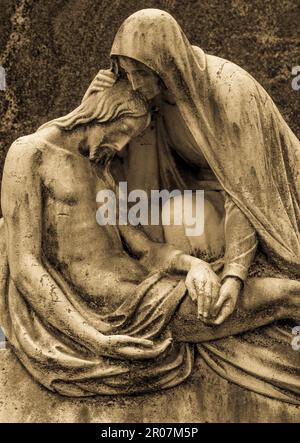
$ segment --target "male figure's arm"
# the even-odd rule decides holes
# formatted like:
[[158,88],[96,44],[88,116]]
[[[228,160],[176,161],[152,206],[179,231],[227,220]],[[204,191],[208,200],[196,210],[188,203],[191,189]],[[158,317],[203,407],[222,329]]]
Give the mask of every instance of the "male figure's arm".
[[[159,270],[165,272],[176,273],[181,272],[185,273],[189,271],[190,266],[190,262],[194,258],[185,254],[180,250],[169,244],[165,243],[159,243],[151,240],[141,228],[137,226],[133,226],[129,224],[125,225],[119,224],[118,228],[121,236],[132,256],[139,260],[142,265],[150,272],[157,271]],[[107,168],[102,169],[103,178],[108,187],[112,189],[119,199],[119,191],[114,179],[109,169]],[[182,260],[182,255],[186,256],[185,260]]]
[[219,293],[220,287],[219,278],[208,263],[200,259],[187,254],[166,243],[158,243],[151,241],[139,228],[128,225],[119,227],[122,236],[133,255],[140,260],[141,264],[150,272],[156,270],[176,274],[186,275],[185,282],[190,297],[197,305],[198,316],[202,316],[206,306],[207,300],[216,299]]
[[[127,224],[129,225],[119,225],[119,230],[123,239],[124,240],[132,255],[139,260],[142,265],[150,272],[157,271],[170,272],[177,272],[177,257],[184,253],[171,245],[166,243],[160,243],[152,241],[140,228]],[[184,273],[184,270],[179,271]]]
[[187,274],[193,265],[202,265],[206,267],[210,267],[208,263],[200,259],[187,254],[168,243],[160,243],[153,241],[139,228],[128,224],[129,225],[120,225],[119,228],[121,235],[132,255],[139,260],[142,265],[149,271],[159,271],[178,274]]
[[[96,354],[115,357],[140,358],[141,351],[144,358],[153,358],[163,350],[159,349],[153,350],[151,341],[124,336],[105,336],[90,325],[86,321],[74,308],[63,292],[43,266],[42,257],[42,188],[41,169],[43,165],[43,155],[41,151],[28,145],[15,142],[10,149],[5,164],[2,185],[2,209],[8,238],[7,247],[11,278],[16,286],[36,313],[42,318],[46,319],[49,324]],[[165,349],[170,343],[164,343]],[[140,350],[134,345],[140,345]]]
[[[187,254],[171,245],[166,243],[160,243],[152,241],[139,227],[133,226],[129,225],[119,225],[119,231],[128,248],[133,256],[138,259],[148,272],[159,271],[176,274],[182,274],[186,275],[185,283],[189,294],[192,299],[197,304],[198,316],[204,315],[204,321],[208,314],[208,306],[212,305],[212,300],[216,300],[219,294],[220,286],[219,278],[208,263],[200,259]],[[109,170],[105,169],[103,172],[103,176],[109,186],[118,196],[118,190],[114,180]]]

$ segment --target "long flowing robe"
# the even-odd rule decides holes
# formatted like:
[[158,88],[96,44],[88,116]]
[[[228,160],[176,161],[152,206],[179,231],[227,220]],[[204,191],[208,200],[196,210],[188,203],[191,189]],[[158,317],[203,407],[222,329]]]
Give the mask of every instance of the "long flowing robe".
[[[193,148],[205,157],[221,186],[246,216],[257,232],[261,248],[283,275],[298,279],[300,275],[299,199],[300,143],[283,119],[274,103],[265,90],[243,69],[226,60],[205,54],[200,48],[192,46],[176,21],[169,14],[159,10],[147,9],[135,13],[124,22],[116,35],[111,52],[113,59],[117,56],[127,56],[142,63],[157,73],[173,96],[184,120],[196,142]],[[300,385],[300,354],[292,349],[292,324],[278,324],[249,333],[198,345],[198,351],[210,366],[223,377],[251,390],[282,400],[299,403]],[[158,114],[156,120],[148,131],[130,145],[128,155],[122,167],[130,189],[145,189],[149,194],[151,189],[211,189],[211,184],[193,177],[192,173],[185,174],[177,168],[168,143],[162,117]],[[163,240],[163,232],[159,227],[149,226],[144,228],[154,239]]]
[[[184,120],[202,153],[224,189],[244,213],[257,231],[261,242],[269,257],[294,272],[297,278],[300,274],[300,185],[300,143],[283,119],[274,103],[265,90],[243,69],[232,63],[217,57],[206,55],[202,50],[191,45],[176,21],[164,11],[147,9],[132,15],[123,24],[116,35],[111,52],[112,56],[127,56],[144,64],[157,73],[173,96]],[[179,180],[168,165],[164,165],[163,176],[166,182],[171,179]]]

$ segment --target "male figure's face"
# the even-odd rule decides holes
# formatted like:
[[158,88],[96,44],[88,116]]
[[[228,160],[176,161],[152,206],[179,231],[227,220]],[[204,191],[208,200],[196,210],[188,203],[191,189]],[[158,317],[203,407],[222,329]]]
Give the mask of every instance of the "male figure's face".
[[143,64],[127,57],[119,56],[118,58],[121,69],[126,73],[128,79],[131,84],[133,90],[139,92],[145,99],[150,100],[159,95],[162,90],[162,83],[160,79],[156,73]]
[[143,131],[150,122],[150,116],[137,117],[139,118],[131,117],[127,117],[113,122],[101,123],[97,124],[93,123],[88,129],[87,143],[89,151],[89,156],[90,160],[105,165],[115,154],[123,152],[122,151],[130,141],[133,138]]

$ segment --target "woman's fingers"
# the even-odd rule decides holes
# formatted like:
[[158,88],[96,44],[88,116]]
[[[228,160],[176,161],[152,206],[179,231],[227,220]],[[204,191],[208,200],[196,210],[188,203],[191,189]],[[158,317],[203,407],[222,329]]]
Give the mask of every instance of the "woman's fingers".
[[90,93],[100,91],[113,86],[115,82],[116,81],[108,81],[105,79],[101,78],[97,78],[93,83],[91,86]]
[[198,268],[198,266],[193,267],[188,274],[186,280],[186,284],[189,294],[193,301],[197,301],[198,319],[200,316],[204,322],[211,317],[211,312],[215,304],[218,299],[221,285],[220,284],[219,279],[216,275],[210,268],[206,267],[201,264]]
[[214,316],[216,317],[219,313],[221,309],[223,304],[230,298],[230,294],[226,291],[222,291],[222,289],[221,287],[219,297],[214,306],[213,313]]
[[99,87],[108,88],[113,86],[115,82],[115,80],[112,80],[103,78],[99,78],[95,83],[95,87],[97,85]]
[[205,281],[201,281],[203,282],[198,282],[197,289],[198,314],[198,318],[203,317],[204,310],[205,304]]
[[205,283],[204,287],[203,302],[203,314],[202,314],[205,319],[209,317],[210,308],[212,300],[212,282],[209,280],[208,279]]
[[102,76],[97,80],[102,83],[103,86],[111,86],[115,83],[116,79],[115,77],[111,77],[104,75]]
[[217,281],[213,281],[211,289],[211,303],[209,309],[209,317],[213,317],[215,314],[215,309],[216,303],[217,303],[220,296],[220,294],[221,284]]
[[198,296],[197,290],[196,290],[194,278],[191,278],[189,274],[188,273],[185,283],[186,287],[188,291],[189,295],[194,302],[197,302]]
[[103,88],[99,86],[96,86],[96,85],[92,87],[91,88],[89,91],[88,95],[90,95],[95,92],[97,92],[101,90],[103,90]]
[[231,303],[231,300],[227,300],[229,301],[226,301],[221,309],[221,311],[216,319],[212,320],[212,323],[216,325],[220,325],[221,324],[226,320],[229,315],[231,315],[234,310],[234,305],[235,304]]
[[96,77],[95,81],[99,82],[103,87],[108,86],[108,87],[113,85],[117,79],[116,75],[111,71],[109,70],[100,70],[97,76]]
[[115,73],[110,69],[102,69],[98,72],[97,76],[101,76],[109,78],[114,80],[115,81],[117,77]]
[[197,308],[198,318],[203,317],[204,309],[206,300],[205,293],[205,288],[206,282],[200,280],[200,281],[196,279],[192,279],[190,284],[189,286],[190,288],[189,293],[192,294],[192,298],[197,304]]
[[86,92],[84,96],[83,101],[91,95],[92,93],[102,91],[107,88],[112,87],[117,79],[117,76],[110,70],[100,70],[94,79]]
[[202,313],[204,318],[206,319],[211,317],[212,315],[212,311],[217,300],[218,300],[220,288],[221,286],[218,280],[219,279],[216,279],[214,274],[209,273],[206,278],[205,284],[204,287],[204,293],[203,308]]
[[197,301],[198,317],[202,317],[207,318],[210,313],[210,308],[212,301],[212,294],[214,291],[214,287],[211,281],[207,280],[191,279],[188,283],[187,287],[190,295],[193,301]]

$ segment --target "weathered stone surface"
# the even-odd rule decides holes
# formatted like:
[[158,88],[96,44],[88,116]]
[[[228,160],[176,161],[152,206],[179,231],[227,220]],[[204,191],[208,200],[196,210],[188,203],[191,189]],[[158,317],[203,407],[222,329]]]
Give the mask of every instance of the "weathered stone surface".
[[36,383],[21,366],[10,350],[0,350],[0,422],[76,422],[80,423],[93,422],[103,423],[128,422],[151,422],[155,423],[192,422],[300,422],[300,407],[268,399],[259,395],[243,389],[217,376],[204,362],[200,360],[191,378],[185,383],[175,388],[155,394],[121,397],[106,397],[102,396],[86,399],[71,399],[51,393]]
[[1,171],[7,150],[12,141],[19,136],[34,131],[40,124],[73,108],[80,100],[85,90],[99,68],[107,66],[109,62],[109,51],[114,35],[124,18],[140,8],[157,7],[170,11],[182,26],[193,43],[201,46],[206,51],[233,61],[245,68],[264,86],[274,99],[293,130],[300,136],[299,121],[300,114],[299,101],[299,92],[293,91],[291,84],[291,68],[300,64],[300,41],[299,36],[300,6],[298,0],[275,0],[269,3],[262,0],[195,0],[183,1],[175,0],[104,0],[96,2],[92,0],[22,0],[6,1],[2,0],[0,24],[0,63],[7,69],[7,92],[0,92],[0,114],[1,122],[0,161]]

